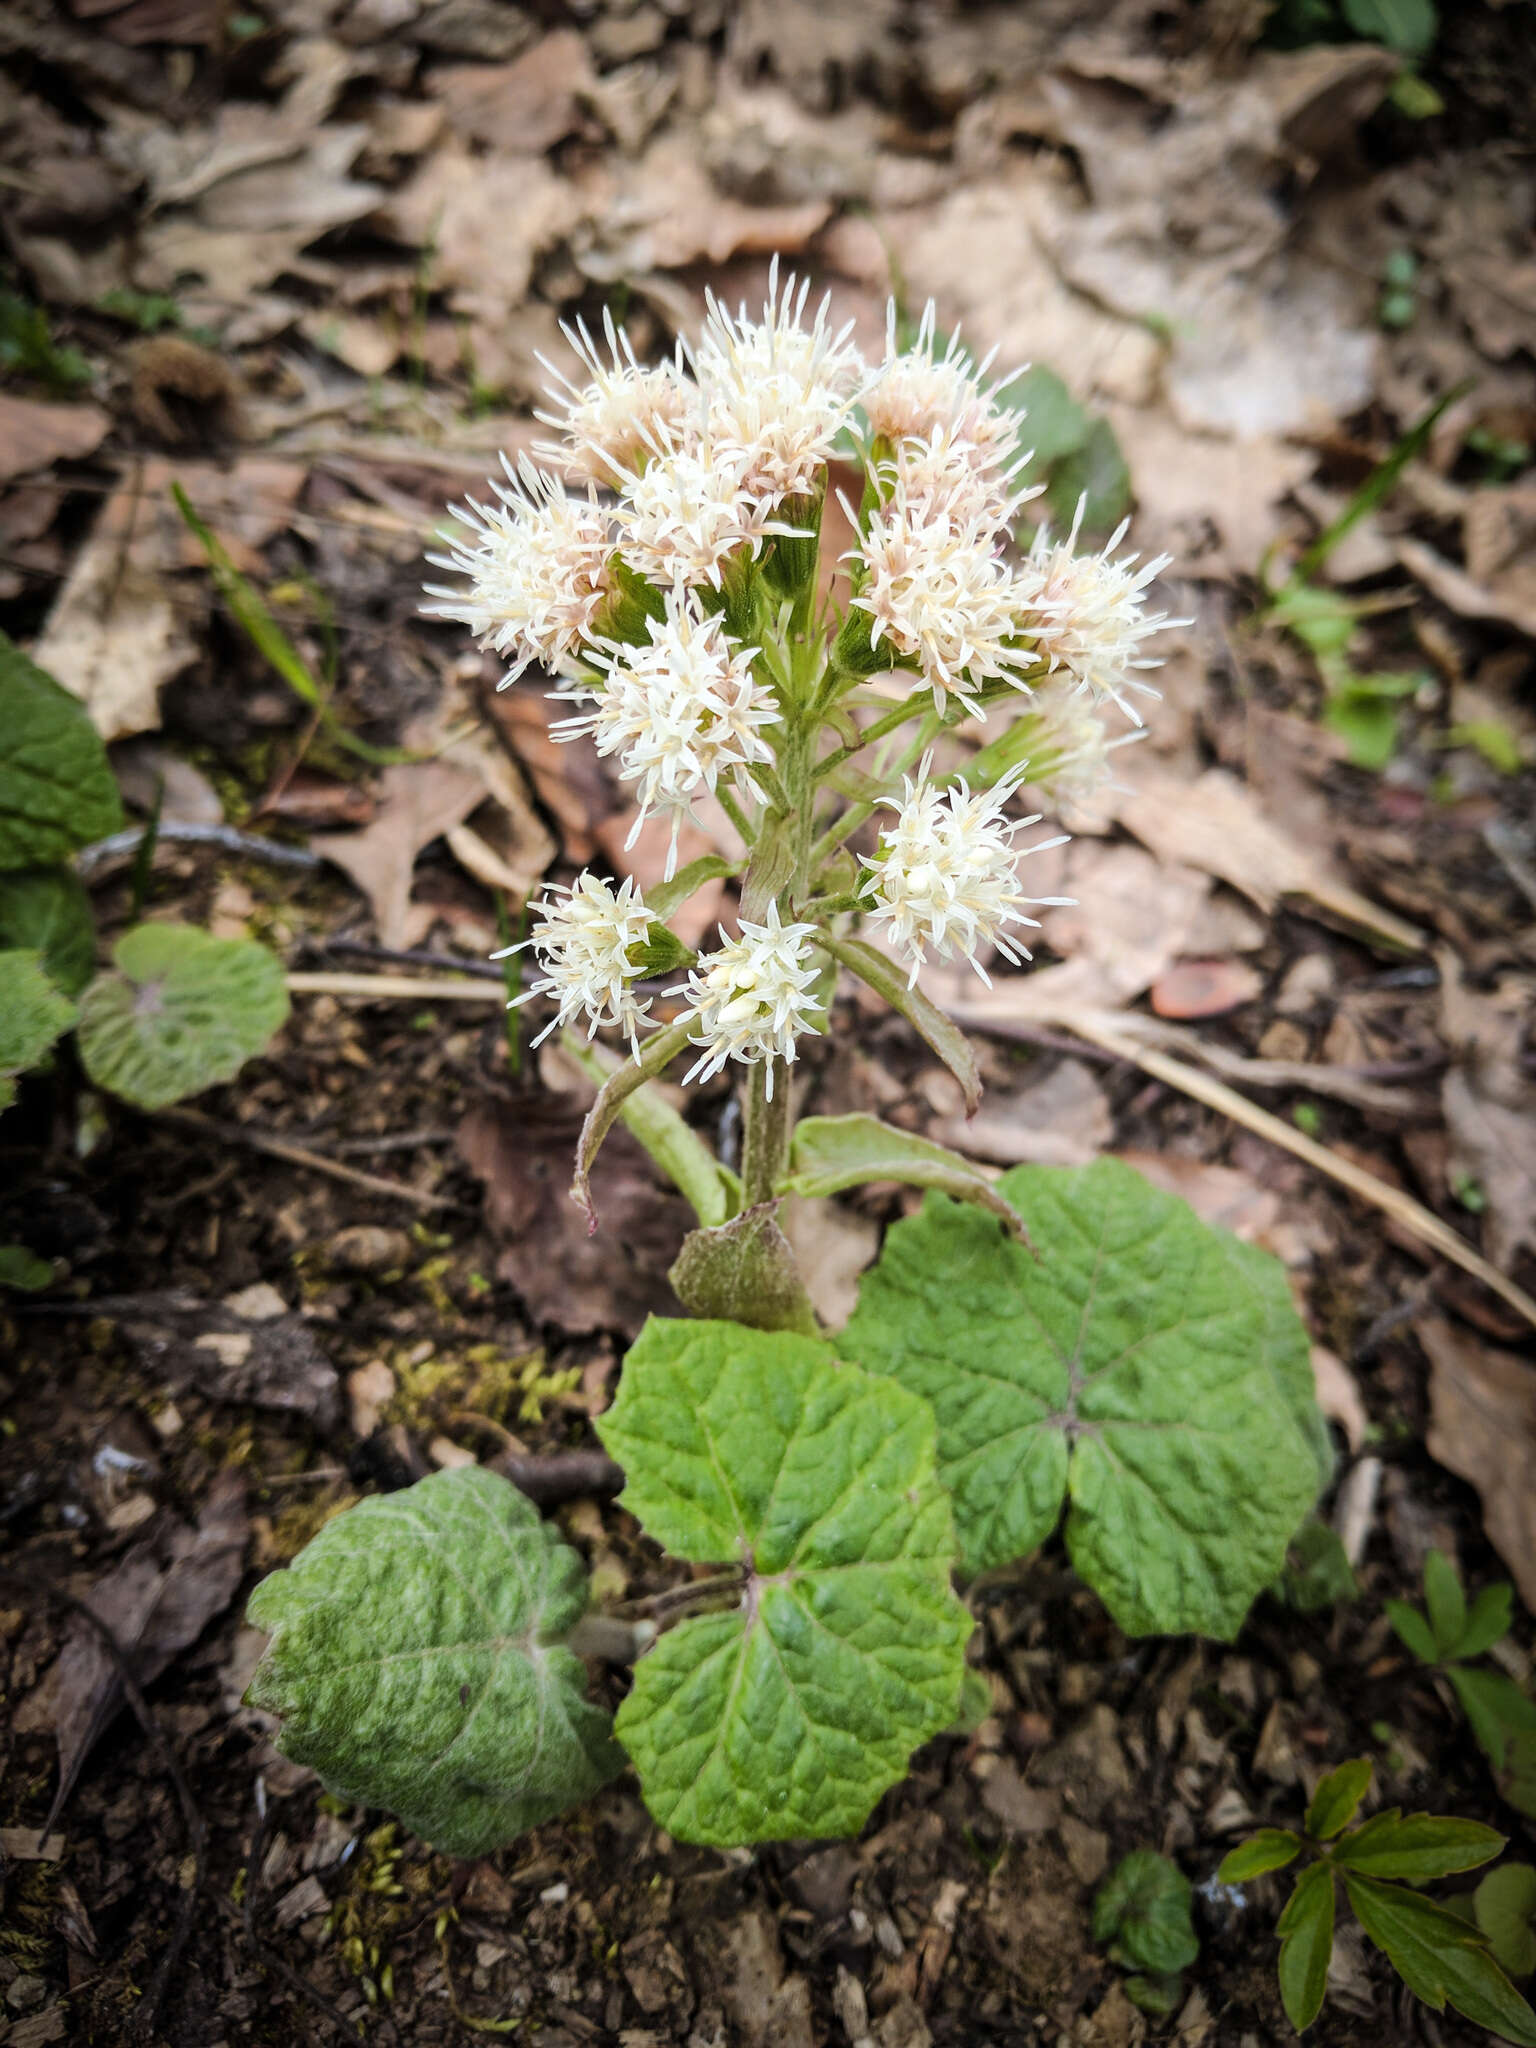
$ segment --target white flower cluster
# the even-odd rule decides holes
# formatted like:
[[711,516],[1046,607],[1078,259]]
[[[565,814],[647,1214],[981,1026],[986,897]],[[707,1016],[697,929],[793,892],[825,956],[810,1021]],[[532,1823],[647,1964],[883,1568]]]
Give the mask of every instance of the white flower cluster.
[[[666,880],[676,869],[679,826],[703,797],[718,797],[745,832],[790,801],[811,804],[816,727],[800,730],[802,684],[829,706],[867,670],[913,671],[914,715],[980,713],[1006,689],[1041,693],[1030,707],[1034,781],[1079,798],[1106,779],[1108,748],[1097,708],[1146,689],[1141,642],[1169,621],[1142,608],[1147,588],[1166,561],[1113,560],[1123,529],[1099,555],[1077,555],[1078,525],[1059,543],[1043,531],[1022,561],[1009,551],[1020,510],[1037,491],[1022,485],[1021,414],[1007,403],[1010,382],[938,329],[932,305],[905,347],[892,309],[882,357],[871,365],[804,282],[780,281],[775,264],[761,319],[711,300],[701,337],[659,364],[644,363],[610,315],[597,336],[579,321],[566,333],[581,366],[574,381],[557,372],[543,422],[554,434],[456,513],[462,526],[431,559],[462,581],[430,586],[433,616],[461,621],[507,664],[507,681],[537,664],[573,710],[553,728],[559,739],[589,738],[634,790],[638,810],[629,844],[653,815],[672,827]],[[933,784],[927,758],[906,788],[860,889],[863,903],[916,973],[929,951],[1028,959],[1018,933],[1033,923],[1017,881],[1017,834],[1035,820],[1006,820],[1023,768],[986,790]],[[816,1016],[815,924],[796,919],[816,877],[804,870],[765,912],[697,961],[681,988],[700,1053],[689,1078],[709,1078],[729,1062],[790,1061]],[[653,917],[635,886],[586,875],[540,898],[530,940],[541,973],[523,997],[553,1000],[555,1022],[621,1029],[637,1054],[654,1004],[641,979]],[[754,583],[755,566],[780,538],[815,538],[833,455],[859,447],[870,491],[854,555],[854,607],[842,638],[815,645],[809,665],[791,650],[785,583],[815,551],[777,550],[771,579]],[[785,798],[789,761],[797,762],[797,796]]]
[[1039,926],[1020,906],[1057,906],[1067,899],[1025,897],[1017,886],[1016,865],[1021,856],[1065,843],[1061,834],[1022,851],[1012,844],[1016,833],[1040,822],[1040,813],[1009,823],[1002,814],[1027,772],[1018,768],[988,790],[972,791],[959,779],[942,789],[930,779],[931,753],[921,761],[916,777],[906,777],[903,798],[882,800],[898,814],[876,857],[862,857],[869,870],[862,890],[874,900],[874,921],[886,923],[891,939],[910,962],[909,986],[915,983],[930,946],[946,959],[958,946],[984,983],[991,984],[978,954],[990,946],[1015,965],[1033,956],[1010,932],[1009,926]]

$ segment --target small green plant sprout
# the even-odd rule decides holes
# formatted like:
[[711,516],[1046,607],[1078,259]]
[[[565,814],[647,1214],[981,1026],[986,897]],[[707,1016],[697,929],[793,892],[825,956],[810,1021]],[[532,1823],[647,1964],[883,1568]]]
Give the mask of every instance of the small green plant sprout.
[[1488,1941],[1499,1964],[1511,1979],[1524,1979],[1536,1972],[1536,1868],[1524,1863],[1508,1863],[1486,1874],[1473,1894],[1472,1905],[1476,1924]]
[[1355,1598],[1359,1590],[1356,1577],[1340,1538],[1324,1520],[1312,1519],[1297,1532],[1289,1548],[1285,1567],[1273,1591],[1298,1614],[1314,1614]]
[[[698,1216],[669,1277],[690,1319],[653,1318],[630,1350],[600,1437],[627,1474],[622,1502],[657,1544],[706,1573],[657,1597],[613,1733],[657,1819],[677,1838],[718,1845],[855,1832],[919,1746],[957,1722],[972,1622],[953,1581],[1014,1564],[1064,1524],[1071,1559],[1126,1631],[1232,1634],[1276,1573],[1331,1468],[1302,1326],[1280,1267],[1111,1159],[1073,1170],[1022,1167],[995,1181],[958,1153],[863,1114],[796,1117],[795,1066],[847,975],[904,1017],[974,1107],[981,1089],[972,1049],[920,982],[933,956],[1025,966],[1034,906],[1019,877],[1040,812],[1012,813],[1027,781],[1044,802],[1100,787],[1147,690],[1148,584],[1165,564],[1076,549],[1080,526],[1012,547],[1027,487],[1013,389],[924,316],[874,363],[775,271],[761,321],[712,302],[702,338],[658,367],[641,364],[611,319],[602,341],[571,331],[590,378],[553,396],[550,441],[459,515],[432,606],[507,660],[510,680],[536,665],[557,677],[564,739],[592,741],[673,841],[664,881],[646,888],[587,871],[533,905],[521,988],[599,1087],[574,1160],[574,1192],[595,1229],[589,1171],[608,1130],[621,1118]],[[472,1811],[486,1744],[526,1752],[527,1688],[470,1678],[433,1694],[443,1714],[411,1750],[474,1765],[450,1807],[398,1806],[419,1773],[394,1750],[393,1721],[349,1715],[335,1632],[311,1591],[259,1590],[253,1612],[281,1630],[258,1690],[330,1781],[420,1819],[443,1849],[513,1832],[516,1810]],[[873,1180],[923,1189],[923,1208],[892,1229],[846,1329],[823,1329],[776,1218],[785,1197],[823,1198]],[[435,1615],[424,1550],[373,1547],[381,1604],[358,1612],[344,1665],[417,1654],[397,1633]],[[677,1059],[696,1085],[741,1077],[740,1169],[719,1159],[654,1082]],[[853,449],[860,469],[843,605],[822,588],[821,531],[830,457]],[[727,876],[740,884],[739,925],[696,954],[667,922],[696,889]],[[712,798],[731,824],[724,851],[679,864],[680,825]]]
[[1382,1952],[1410,1990],[1437,2012],[1449,2006],[1508,2041],[1536,2048],[1536,2014],[1505,1976],[1480,1926],[1424,1897],[1416,1887],[1490,1862],[1505,1845],[1505,1838],[1481,1823],[1389,1809],[1351,1827],[1372,1778],[1371,1761],[1361,1758],[1342,1765],[1318,1783],[1301,1832],[1267,1826],[1227,1854],[1216,1873],[1221,1884],[1239,1885],[1307,1858],[1276,1926],[1280,1937],[1279,1984],[1287,2016],[1299,2033],[1313,2023],[1323,2003],[1334,1936],[1338,1883],[1367,1938]]
[[0,729],[7,745],[0,761],[0,1111],[13,1100],[18,1076],[43,1065],[62,1036],[73,1029],[81,1064],[94,1084],[141,1108],[155,1109],[234,1076],[247,1059],[261,1051],[287,1015],[288,1000],[281,968],[269,951],[251,941],[218,939],[196,928],[156,922],[137,924],[118,940],[112,968],[97,972],[95,928],[88,895],[68,861],[82,847],[119,830],[122,808],[105,750],[83,706],[0,634]]
[[1385,1601],[1385,1610],[1398,1637],[1420,1663],[1441,1674],[1450,1685],[1493,1772],[1501,1796],[1521,1813],[1536,1816],[1536,1702],[1506,1673],[1471,1664],[1497,1645],[1511,1628],[1514,1589],[1506,1582],[1485,1587],[1469,1608],[1455,1565],[1441,1551],[1430,1551],[1424,1566],[1425,1609],[1395,1600]]
[[1132,1972],[1125,1983],[1126,1995],[1146,2012],[1162,2016],[1177,2009],[1182,1993],[1181,1972],[1195,1961],[1200,1949],[1191,1918],[1193,1892],[1189,1881],[1168,1858],[1144,1848],[1127,1854],[1103,1882],[1094,1899],[1092,1925],[1094,1941],[1107,1947],[1111,1960]]

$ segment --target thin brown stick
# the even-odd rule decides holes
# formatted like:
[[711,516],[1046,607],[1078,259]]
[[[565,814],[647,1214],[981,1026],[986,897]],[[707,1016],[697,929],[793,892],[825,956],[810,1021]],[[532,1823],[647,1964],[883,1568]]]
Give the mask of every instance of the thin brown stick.
[[623,1469],[599,1450],[579,1450],[538,1456],[505,1451],[488,1461],[488,1468],[500,1474],[542,1508],[572,1499],[591,1496],[606,1498],[616,1495],[624,1485]]
[[377,1000],[410,1000],[428,1002],[450,1000],[464,1000],[505,1005],[504,984],[467,978],[432,980],[399,975],[314,971],[300,971],[287,974],[287,985],[291,994],[327,994]]
[[465,1206],[447,1197],[351,1167],[320,1153],[236,1123],[228,1123],[189,1109],[169,1109],[159,1112],[159,1119],[225,1143],[235,1143],[313,1172],[319,1173],[374,1195],[401,1200],[418,1208],[439,1212],[460,1210]]

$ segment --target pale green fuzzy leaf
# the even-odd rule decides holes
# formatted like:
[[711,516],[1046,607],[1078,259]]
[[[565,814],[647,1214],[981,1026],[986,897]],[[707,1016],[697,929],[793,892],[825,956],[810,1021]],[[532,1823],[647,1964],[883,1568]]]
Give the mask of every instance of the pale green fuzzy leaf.
[[1308,1808],[1304,1825],[1309,1836],[1316,1840],[1327,1840],[1338,1834],[1353,1818],[1371,1782],[1373,1766],[1368,1757],[1348,1761],[1329,1773],[1319,1782]]
[[748,1576],[737,1606],[683,1620],[642,1657],[617,1724],[656,1820],[681,1839],[717,1845],[855,1833],[882,1792],[905,1772],[912,1751],[955,1720],[971,1621],[949,1585],[955,1543],[949,1502],[936,1477],[933,1416],[924,1403],[883,1378],[837,1362],[829,1345],[791,1333],[754,1331],[731,1323],[652,1320],[626,1358],[617,1401],[596,1427],[627,1473],[623,1503],[667,1550],[696,1560],[740,1565]]
[[81,1002],[79,1033],[81,1060],[94,1082],[141,1108],[154,1110],[234,1077],[248,1060],[262,1051],[287,1017],[289,1004],[281,965],[267,949],[250,940],[216,938],[199,929],[183,925],[143,924],[129,931],[114,948],[115,969],[93,980]]
[[1527,1864],[1509,1863],[1485,1875],[1472,1898],[1477,1924],[1488,1940],[1500,1965],[1511,1977],[1524,1977],[1536,1972],[1536,1869]]
[[936,1189],[993,1212],[1015,1239],[1025,1236],[1023,1222],[993,1183],[961,1155],[864,1113],[800,1119],[794,1130],[787,1176],[779,1183],[778,1192],[821,1198],[877,1179]]
[[23,868],[61,860],[82,846],[117,831],[122,823],[121,803],[103,744],[83,705],[0,632],[0,869]]
[[253,1704],[281,1717],[280,1748],[342,1797],[393,1811],[421,1838],[450,1855],[482,1856],[596,1790],[623,1767],[604,1712],[587,1700],[585,1667],[562,1640],[583,1612],[587,1586],[582,1562],[524,1495],[488,1470],[463,1468],[435,1474],[402,1492],[365,1499],[327,1524],[290,1566],[265,1579],[249,1601],[249,1619],[272,1636],[247,1695]]
[[996,1188],[1029,1223],[1035,1256],[1006,1240],[988,1218],[936,1195],[890,1231],[839,1348],[931,1401],[938,1416],[941,1475],[953,1493],[964,1567],[979,1572],[1028,1553],[1049,1535],[1070,1495],[1066,1540],[1074,1562],[1128,1633],[1196,1631],[1230,1639],[1259,1591],[1272,1580],[1326,1473],[1326,1440],[1316,1407],[1306,1338],[1277,1261],[1200,1222],[1191,1209],[1115,1160],[1080,1169],[1016,1168]]
[[58,1038],[75,1022],[76,1008],[58,989],[44,971],[41,954],[33,949],[13,949],[0,952],[0,1111],[15,1099],[15,1078],[38,1065]]
[[1276,1926],[1282,1943],[1278,1967],[1279,1986],[1288,2019],[1298,2032],[1304,2031],[1316,2017],[1324,1998],[1335,1923],[1334,1871],[1326,1864],[1315,1864],[1301,1874]]
[[1102,1883],[1094,1899],[1092,1925],[1095,1942],[1113,1947],[1129,1964],[1158,1976],[1171,1976],[1195,1961],[1199,1948],[1191,1920],[1192,1888],[1184,1874],[1168,1859],[1149,1849],[1130,1851]]
[[34,949],[40,953],[45,972],[66,996],[77,997],[92,976],[95,954],[95,928],[89,897],[79,878],[66,868],[54,867],[0,873],[0,949]]

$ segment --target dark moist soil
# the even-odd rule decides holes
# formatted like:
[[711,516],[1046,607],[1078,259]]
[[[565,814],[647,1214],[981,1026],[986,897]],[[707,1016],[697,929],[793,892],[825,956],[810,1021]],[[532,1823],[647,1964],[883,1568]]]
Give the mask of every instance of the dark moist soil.
[[[1309,1217],[1339,1248],[1317,1271],[1313,1326],[1349,1343],[1386,1469],[1357,1602],[1309,1617],[1266,1597],[1236,1644],[1123,1639],[1053,1546],[973,1595],[994,1713],[974,1734],[931,1743],[855,1843],[773,1845],[726,1854],[677,1846],[649,1822],[631,1779],[488,1861],[457,1865],[401,1835],[384,1815],[346,1809],[274,1754],[266,1725],[239,1702],[259,1640],[240,1624],[243,1594],[360,1491],[405,1483],[445,1438],[490,1456],[507,1433],[535,1452],[592,1444],[589,1412],[609,1398],[623,1333],[535,1328],[501,1282],[472,1183],[445,1138],[495,1078],[502,1037],[449,1015],[309,1006],[281,1055],[198,1107],[213,1119],[314,1142],[416,1134],[414,1145],[358,1160],[448,1204],[423,1214],[207,1135],[120,1114],[88,1160],[52,1142],[71,1114],[72,1077],[34,1086],[6,1131],[6,1230],[70,1259],[82,1296],[13,1310],[7,1330],[0,1488],[8,1557],[0,1607],[7,1705],[0,1824],[35,1833],[57,1783],[50,1670],[68,1617],[40,1589],[85,1590],[172,1518],[194,1523],[220,1473],[242,1477],[251,1530],[240,1594],[148,1690],[157,1739],[121,1712],[88,1759],[44,1860],[8,1860],[0,1954],[18,2042],[125,2042],[153,1997],[159,2038],[184,2048],[339,2039],[348,2014],[381,2042],[434,2043],[498,2022],[529,2044],[967,2043],[1285,2042],[1275,1985],[1275,1878],[1230,1894],[1209,1882],[1224,1849],[1252,1823],[1295,1824],[1319,1774],[1355,1754],[1376,1760],[1375,1801],[1481,1818],[1522,1839],[1448,1699],[1396,1647],[1380,1599],[1415,1593],[1413,1573],[1431,1541],[1455,1542],[1475,1584],[1497,1575],[1470,1494],[1423,1453],[1422,1361],[1392,1312],[1423,1280],[1359,1213],[1308,1186]],[[1196,1884],[1201,1957],[1184,1979],[1181,2026],[1143,2021],[1089,1935],[1092,1889],[1121,1854],[1144,1845],[1172,1854]],[[360,1438],[293,1348],[236,1399],[175,1308],[220,1300],[268,1283],[341,1376],[383,1358],[400,1388],[372,1435]],[[1322,2044],[1473,2041],[1487,2036],[1407,2000],[1377,1957],[1346,1939],[1343,1976],[1312,2037]],[[1120,1144],[1243,1162],[1243,1142],[1200,1109],[1111,1069]],[[655,1590],[665,1569],[622,1511],[584,1499],[556,1512],[611,1594]],[[918,1104],[928,1072],[899,1032],[842,1015],[811,1071],[820,1106],[849,1106],[847,1074],[873,1053]],[[190,1938],[168,1985],[155,1973],[187,1910]],[[194,1855],[184,1798],[204,1839]]]

